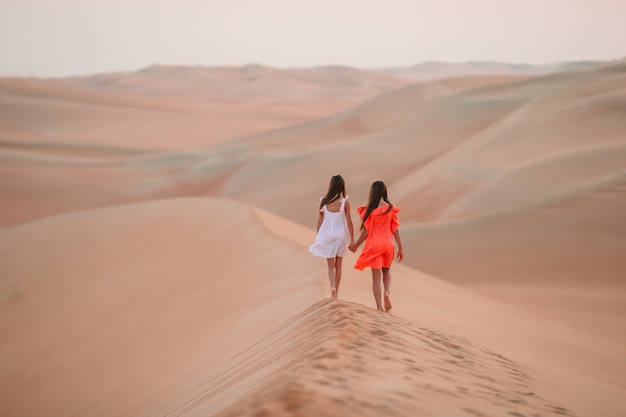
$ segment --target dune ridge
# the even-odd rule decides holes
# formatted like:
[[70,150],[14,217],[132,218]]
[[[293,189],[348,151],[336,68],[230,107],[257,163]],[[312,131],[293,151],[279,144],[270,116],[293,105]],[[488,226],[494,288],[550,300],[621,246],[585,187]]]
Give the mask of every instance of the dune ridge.
[[[268,347],[259,349],[264,361],[285,363],[241,401],[216,415],[223,416],[248,415],[319,415],[322,409],[325,415],[365,416],[385,414],[395,416],[456,414],[463,415],[520,415],[527,413],[545,413],[553,415],[574,415],[571,411],[542,397],[534,383],[531,370],[486,347],[473,344],[470,340],[420,327],[402,318],[379,313],[360,305],[341,300],[325,300],[311,306],[289,324],[292,328],[284,331],[287,340],[264,339]],[[232,384],[232,379],[244,378],[235,371],[224,382],[216,381],[216,392]],[[259,365],[258,358],[251,358],[243,370],[249,372],[252,364]],[[197,408],[188,415],[204,415],[207,409]],[[442,407],[441,398],[445,398],[446,406]],[[294,347],[293,338],[299,342]],[[207,395],[204,400],[213,399]]]

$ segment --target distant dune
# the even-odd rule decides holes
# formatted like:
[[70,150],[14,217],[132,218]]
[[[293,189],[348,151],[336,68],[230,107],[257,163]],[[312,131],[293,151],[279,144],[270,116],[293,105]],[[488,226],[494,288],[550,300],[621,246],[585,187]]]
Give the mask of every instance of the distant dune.
[[[626,63],[580,63],[529,76],[530,68],[409,83],[405,76],[339,67],[280,70],[261,66],[212,68],[155,66],[134,72],[65,79],[0,79],[0,393],[0,415],[39,415],[197,415],[478,416],[622,416],[626,406],[626,216]],[[399,211],[406,261],[392,266],[394,308],[391,315],[372,310],[371,277],[352,268],[356,255],[347,255],[339,300],[328,300],[325,263],[306,252],[314,237],[318,201],[335,173],[344,175],[353,207],[364,203],[371,181],[383,178]],[[499,69],[497,64],[467,68]]]
[[561,62],[550,64],[540,65],[503,63],[494,61],[473,61],[457,63],[441,62],[428,62],[406,67],[390,67],[377,69],[382,73],[413,81],[426,81],[445,78],[481,75],[542,75],[569,71],[590,70],[609,65],[617,64],[623,61],[583,61]]
[[347,100],[353,96],[358,99],[400,86],[407,83],[394,77],[376,72],[347,67],[335,66],[308,68],[281,69],[258,65],[249,65],[238,67],[193,67],[154,65],[135,72],[125,73],[117,73],[62,79],[63,82],[92,90],[158,96],[173,96],[205,100],[218,98],[223,99],[256,100],[302,99],[307,100],[325,97]]
[[223,68],[202,68],[154,66],[137,72],[106,74],[75,78],[42,80],[0,78],[0,141],[39,143],[112,145],[138,149],[195,149],[209,146],[226,139],[285,126],[328,115],[350,107],[369,97],[406,84],[406,81],[375,72],[341,67],[327,67],[287,71],[258,66]]

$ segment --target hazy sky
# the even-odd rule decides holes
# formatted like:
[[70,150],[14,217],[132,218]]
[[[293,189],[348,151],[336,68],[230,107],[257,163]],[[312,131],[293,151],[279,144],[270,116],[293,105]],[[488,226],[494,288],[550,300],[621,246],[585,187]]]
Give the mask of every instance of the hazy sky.
[[270,0],[0,0],[0,75],[39,76],[58,76],[124,70],[135,70],[152,64],[217,65],[235,65],[255,63],[281,67],[327,65],[332,64],[365,67],[410,65],[431,60],[443,61],[492,60],[511,62],[546,63],[565,60],[597,59],[606,60],[626,57],[626,0]]

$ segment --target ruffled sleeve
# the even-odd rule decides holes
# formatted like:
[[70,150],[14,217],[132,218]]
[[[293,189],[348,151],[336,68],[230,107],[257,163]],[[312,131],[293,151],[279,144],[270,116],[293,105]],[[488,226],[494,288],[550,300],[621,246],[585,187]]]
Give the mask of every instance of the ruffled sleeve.
[[360,206],[357,208],[357,212],[362,220],[366,212],[366,207],[362,206]]
[[399,226],[400,225],[398,217],[398,213],[400,209],[394,206],[392,209],[391,214],[391,221],[390,225],[392,234],[395,233]]

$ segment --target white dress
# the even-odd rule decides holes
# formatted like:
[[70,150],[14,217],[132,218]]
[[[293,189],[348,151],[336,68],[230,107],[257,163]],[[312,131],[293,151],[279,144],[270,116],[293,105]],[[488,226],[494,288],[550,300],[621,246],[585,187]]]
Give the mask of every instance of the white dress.
[[325,204],[320,211],[324,213],[323,221],[317,234],[315,243],[309,248],[309,252],[318,257],[327,258],[333,258],[337,256],[343,257],[347,254],[346,233],[347,228],[346,224],[345,205],[346,198],[341,198],[340,212],[329,212]]

